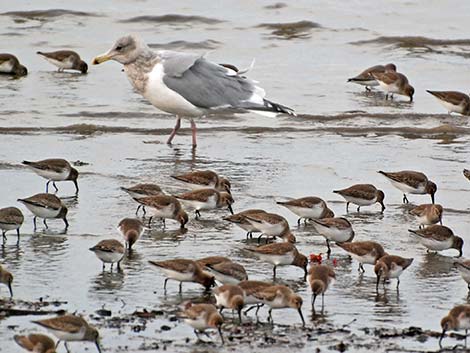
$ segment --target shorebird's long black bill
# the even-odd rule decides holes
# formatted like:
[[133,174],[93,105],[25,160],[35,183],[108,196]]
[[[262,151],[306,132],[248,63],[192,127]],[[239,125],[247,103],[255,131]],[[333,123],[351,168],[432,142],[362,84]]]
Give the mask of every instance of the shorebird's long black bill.
[[376,288],[377,293],[378,291],[380,280],[380,275],[377,275]]
[[98,340],[94,342],[96,343],[95,344],[97,349],[99,353],[102,353],[100,345]]
[[8,283],[8,287],[10,294],[11,298],[13,298],[12,284],[11,281]]
[[231,205],[228,205],[228,208],[231,214],[233,215],[234,213],[233,209]]
[[445,335],[446,331],[444,328],[443,330],[439,340],[439,346],[441,350],[442,348],[442,341]]
[[219,335],[223,346],[225,344],[224,337],[223,339],[222,329],[220,325],[218,328]]
[[301,308],[299,308],[298,311],[302,321],[302,326],[305,327],[305,322]]

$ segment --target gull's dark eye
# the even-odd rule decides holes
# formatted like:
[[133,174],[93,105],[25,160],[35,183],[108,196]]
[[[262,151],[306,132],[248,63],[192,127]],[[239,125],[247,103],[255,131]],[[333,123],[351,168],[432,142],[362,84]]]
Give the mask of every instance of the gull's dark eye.
[[121,51],[123,47],[121,46],[117,46],[116,49],[116,51]]

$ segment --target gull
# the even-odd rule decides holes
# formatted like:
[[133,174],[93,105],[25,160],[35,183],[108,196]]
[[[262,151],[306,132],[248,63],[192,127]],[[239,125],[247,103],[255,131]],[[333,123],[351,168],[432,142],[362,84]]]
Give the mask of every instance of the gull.
[[196,148],[196,125],[193,118],[221,111],[250,111],[275,114],[282,113],[296,115],[292,109],[265,99],[265,91],[256,85],[255,82],[239,74],[234,74],[234,70],[209,61],[203,56],[195,54],[164,50],[154,52],[136,35],[127,35],[117,40],[108,52],[94,58],[93,64],[96,65],[112,59],[124,65],[124,70],[135,90],[157,108],[165,112],[176,115],[177,119],[176,124],[167,141],[170,144],[180,128],[182,116],[190,119],[192,131],[192,145]]

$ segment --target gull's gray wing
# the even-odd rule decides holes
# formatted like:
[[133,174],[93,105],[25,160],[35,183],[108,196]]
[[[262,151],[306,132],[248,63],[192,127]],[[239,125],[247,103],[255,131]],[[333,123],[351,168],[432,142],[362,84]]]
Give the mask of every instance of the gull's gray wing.
[[[202,57],[188,54],[164,52],[168,55],[162,56],[165,75],[163,79],[164,84],[174,91],[175,91],[195,106],[207,109],[219,107],[228,107],[248,109],[263,106],[264,91],[254,85],[252,81],[246,78],[239,76],[229,76],[225,67],[210,62]],[[257,100],[252,99],[255,92],[258,96]]]

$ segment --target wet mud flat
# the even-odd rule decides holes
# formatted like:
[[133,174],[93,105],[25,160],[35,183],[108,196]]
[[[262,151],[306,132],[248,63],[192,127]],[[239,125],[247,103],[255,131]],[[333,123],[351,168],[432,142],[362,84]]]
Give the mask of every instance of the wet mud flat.
[[[178,309],[170,310],[166,307],[130,311],[123,307],[130,306],[123,302],[122,308],[115,312],[104,308],[98,309],[90,316],[90,322],[107,336],[127,335],[126,343],[119,343],[110,347],[103,346],[104,351],[123,352],[169,351],[176,352],[187,352],[190,347],[193,352],[206,351],[210,352],[247,350],[256,351],[269,351],[273,349],[280,352],[293,350],[303,352],[375,352],[379,351],[398,352],[460,351],[458,346],[449,347],[442,350],[437,349],[437,340],[442,333],[413,326],[401,329],[357,326],[355,320],[341,326],[335,325],[319,312],[312,312],[305,327],[298,324],[288,325],[277,322],[273,325],[265,321],[262,312],[258,318],[253,314],[243,315],[244,322],[240,325],[235,315],[225,312],[226,322],[223,327],[223,332],[226,343],[222,345],[215,331],[197,341],[196,336],[182,337],[175,337],[171,334],[179,325],[183,325]],[[16,332],[18,325],[8,325],[9,317],[23,317],[31,320],[47,315],[62,315],[67,313],[67,302],[41,300],[34,302],[2,300],[0,302],[0,321],[5,330]],[[450,337],[463,344],[464,335],[451,332]],[[80,351],[77,346],[73,351]],[[421,345],[427,348],[416,348]],[[87,343],[78,343],[79,346]],[[431,348],[436,344],[436,349]]]

